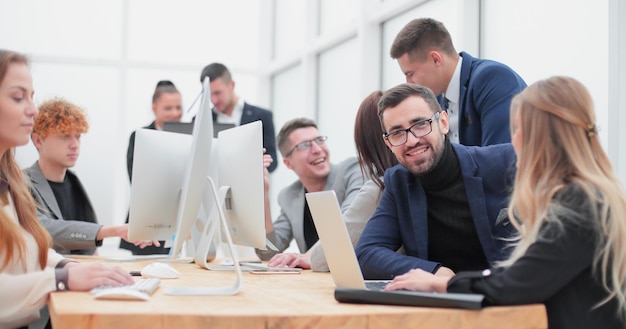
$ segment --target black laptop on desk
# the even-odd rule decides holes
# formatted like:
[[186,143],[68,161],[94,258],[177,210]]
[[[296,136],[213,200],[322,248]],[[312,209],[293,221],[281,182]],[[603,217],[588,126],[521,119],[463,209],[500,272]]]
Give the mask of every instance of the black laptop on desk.
[[180,133],[187,134],[192,134],[193,128],[193,123],[187,122],[164,122],[163,125],[163,129],[164,131]]
[[335,299],[339,302],[345,303],[372,304],[429,307],[472,309],[479,309],[483,308],[484,296],[480,294],[444,293],[435,293],[404,291],[382,291],[336,287],[335,290]]
[[[188,134],[192,134],[193,128],[193,123],[189,122],[164,122],[163,127],[164,131],[180,133]],[[221,123],[213,122],[213,137],[216,138],[219,132],[228,129],[235,127],[235,124],[225,123]]]

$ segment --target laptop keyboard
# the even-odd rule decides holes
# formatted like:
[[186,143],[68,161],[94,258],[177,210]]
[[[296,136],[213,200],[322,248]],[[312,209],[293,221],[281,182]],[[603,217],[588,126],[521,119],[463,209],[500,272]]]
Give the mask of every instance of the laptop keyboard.
[[365,285],[368,290],[382,290],[392,281],[365,281]]

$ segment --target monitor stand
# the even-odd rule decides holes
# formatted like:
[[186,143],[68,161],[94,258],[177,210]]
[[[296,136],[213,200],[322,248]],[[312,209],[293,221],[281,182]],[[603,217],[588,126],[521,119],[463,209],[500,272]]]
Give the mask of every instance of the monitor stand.
[[236,279],[232,286],[212,287],[170,287],[164,289],[164,295],[171,295],[197,296],[210,295],[235,295],[240,291],[243,279],[243,275],[227,224],[222,207],[226,196],[230,187],[220,187],[219,199],[213,180],[207,176],[208,183],[213,196],[218,213],[219,223],[211,218],[208,219],[201,237],[195,256],[195,263],[209,270],[207,258],[217,226],[220,227],[223,234],[226,237],[228,248],[233,259],[234,268],[236,275]]

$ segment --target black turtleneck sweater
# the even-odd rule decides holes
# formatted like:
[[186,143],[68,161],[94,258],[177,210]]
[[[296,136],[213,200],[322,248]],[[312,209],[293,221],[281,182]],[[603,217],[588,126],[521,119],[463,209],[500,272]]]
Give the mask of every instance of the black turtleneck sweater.
[[428,233],[428,260],[440,262],[442,266],[450,268],[455,272],[477,270],[481,270],[489,267],[488,263],[478,237],[471,214],[466,194],[462,175],[457,156],[447,138],[446,139],[443,154],[441,159],[429,173],[417,176],[427,195]]

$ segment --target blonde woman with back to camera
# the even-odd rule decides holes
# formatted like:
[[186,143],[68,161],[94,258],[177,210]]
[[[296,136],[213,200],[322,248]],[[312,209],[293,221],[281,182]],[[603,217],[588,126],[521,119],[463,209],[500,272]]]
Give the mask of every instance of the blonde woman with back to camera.
[[625,290],[626,278],[626,200],[625,193],[598,138],[592,100],[587,90],[580,82],[568,77],[553,77],[533,84],[513,99],[511,107],[511,122],[512,142],[518,157],[515,184],[509,207],[509,215],[519,232],[511,257],[494,268],[480,272],[461,272],[452,277],[436,277],[421,270],[414,270],[395,278],[388,288],[446,292],[470,292],[484,294],[489,305],[508,305],[542,303],[546,306],[549,328],[626,328],[626,302]]
[[79,291],[87,291],[99,285],[111,285],[115,286],[134,283],[132,277],[120,268],[107,267],[99,263],[81,264],[64,258],[51,249],[51,237],[37,219],[35,204],[21,171],[14,157],[15,147],[24,145],[28,143],[37,109],[33,102],[33,84],[26,56],[15,52],[0,49],[0,240],[0,328],[24,328],[39,318],[39,310],[45,306],[50,292],[70,290]]

